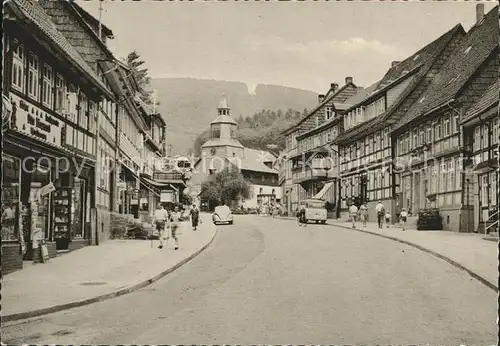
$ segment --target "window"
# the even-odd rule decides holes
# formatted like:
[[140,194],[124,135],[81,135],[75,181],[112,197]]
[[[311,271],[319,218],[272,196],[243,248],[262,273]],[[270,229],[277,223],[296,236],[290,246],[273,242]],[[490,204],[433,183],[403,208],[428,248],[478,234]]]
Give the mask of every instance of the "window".
[[374,150],[373,149],[373,136],[368,136],[368,154],[372,154]]
[[221,128],[220,130],[220,125],[212,125],[212,138],[220,138],[220,134]]
[[385,128],[384,131],[384,148],[389,148],[391,144],[390,143],[390,128]]
[[80,93],[79,97],[78,118],[78,124],[83,128],[88,129],[88,106],[86,94]]
[[474,151],[480,150],[481,148],[481,128],[480,126],[476,126],[474,129],[474,141],[473,148],[474,146]]
[[483,127],[482,142],[482,149],[488,148],[489,145],[488,144],[489,131],[489,127],[486,123]]
[[20,44],[13,50],[12,73],[12,87],[20,92],[24,91],[24,47]]
[[451,122],[452,128],[452,132],[453,134],[458,133],[458,132],[460,128],[459,122],[459,118],[458,115],[454,115],[452,119],[452,124]]
[[39,64],[38,57],[34,55],[31,51],[28,56],[28,95],[34,99],[38,101],[39,79]]
[[441,139],[441,124],[439,121],[434,124],[434,128],[435,140],[437,140]]
[[331,119],[332,117],[333,116],[334,116],[333,108],[330,106],[326,108],[326,117],[327,119]]
[[412,150],[416,148],[418,145],[418,131],[419,130],[415,129],[412,132],[413,138],[411,148]]
[[418,145],[420,146],[425,144],[425,132],[423,127],[421,127],[419,131],[419,140]]
[[490,205],[495,206],[497,205],[497,176],[496,172],[490,172],[490,184],[490,196],[491,202],[490,200]]
[[498,118],[495,118],[492,125],[493,126],[492,133],[492,144],[496,144],[499,142],[499,138],[500,134],[499,131],[499,127]]
[[53,97],[53,73],[52,69],[49,65],[45,64],[44,63],[43,70],[43,78],[42,99],[42,103],[47,106],[51,108],[52,108],[53,102],[52,103]]
[[427,123],[427,132],[426,141],[429,145],[430,144],[433,142],[432,133],[432,125],[431,123]]
[[96,131],[96,122],[97,114],[96,103],[93,101],[88,100],[89,116],[89,123],[88,128],[91,133],[95,133]]
[[72,126],[70,125],[66,125],[65,142],[65,144],[72,146],[73,146],[73,142],[74,130]]
[[55,85],[56,91],[56,106],[55,111],[62,115],[63,115],[67,109],[66,110],[67,104],[66,83],[63,77],[59,74],[57,74],[56,79],[56,87]]
[[431,194],[437,193],[437,179],[434,177],[437,177],[438,172],[438,168],[437,164],[432,166],[432,177],[429,177],[429,179],[431,183]]
[[446,190],[446,175],[447,167],[446,163],[442,163],[440,169],[440,176],[439,191],[441,192],[445,192]]
[[453,190],[455,186],[455,173],[454,162],[452,161],[451,160],[448,164],[448,190]]
[[444,119],[443,126],[443,135],[444,137],[448,137],[451,133],[450,123],[450,119],[448,117]]
[[395,154],[399,155],[402,155],[402,136],[399,136],[397,139],[397,153]]
[[316,115],[315,118],[315,126],[318,127],[320,123],[319,120],[319,115]]
[[488,175],[486,174],[481,176],[481,202],[483,206],[487,206],[488,204]]
[[462,161],[460,158],[455,164],[455,190],[457,190],[457,191],[462,189]]
[[380,150],[380,134],[378,133],[376,133],[374,137],[374,147],[375,149],[373,150],[377,151]]

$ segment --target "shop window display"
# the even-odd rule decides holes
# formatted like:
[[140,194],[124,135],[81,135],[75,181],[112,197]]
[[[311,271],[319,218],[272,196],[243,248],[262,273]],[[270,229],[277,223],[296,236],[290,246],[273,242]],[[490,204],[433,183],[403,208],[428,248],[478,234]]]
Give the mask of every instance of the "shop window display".
[[1,233],[2,237],[2,241],[13,241],[18,240],[19,234],[19,224],[18,226],[19,216],[18,209],[20,198],[20,163],[18,159],[4,155],[2,159],[2,172],[3,176],[2,197],[2,210],[1,221],[2,229]]
[[43,187],[51,182],[51,171],[45,168],[39,166],[33,168],[31,176],[30,191],[29,197],[32,228],[31,231],[30,240],[35,242],[39,240],[51,238],[49,223],[50,203],[50,194],[43,196],[39,196],[39,190]]
[[84,200],[83,199],[85,195],[85,181],[81,179],[75,177],[74,183],[74,187],[72,191],[71,216],[72,218],[72,239],[83,239],[83,219],[82,221]]

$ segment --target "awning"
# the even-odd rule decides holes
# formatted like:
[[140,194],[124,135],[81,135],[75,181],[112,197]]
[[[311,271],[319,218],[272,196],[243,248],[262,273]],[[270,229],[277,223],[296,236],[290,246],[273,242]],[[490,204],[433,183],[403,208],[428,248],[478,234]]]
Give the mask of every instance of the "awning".
[[155,189],[150,188],[143,180],[142,178],[140,182],[146,189],[147,189],[152,192],[157,196],[160,197],[160,194],[157,192],[153,190]]
[[130,173],[138,179],[141,177],[131,168],[127,165],[121,160],[118,160],[118,161],[122,166],[123,167],[127,169]]
[[151,179],[145,177],[141,177],[141,179],[150,184],[156,187],[161,188],[165,188],[169,187],[175,191],[178,192],[178,188],[177,188],[173,185],[169,183],[163,183],[155,181]]
[[334,183],[333,181],[325,184],[321,190],[312,198],[317,199],[323,199],[323,198],[326,193]]
[[479,173],[483,173],[494,170],[498,168],[498,163],[497,159],[492,159],[484,161],[483,161],[474,167],[473,171]]

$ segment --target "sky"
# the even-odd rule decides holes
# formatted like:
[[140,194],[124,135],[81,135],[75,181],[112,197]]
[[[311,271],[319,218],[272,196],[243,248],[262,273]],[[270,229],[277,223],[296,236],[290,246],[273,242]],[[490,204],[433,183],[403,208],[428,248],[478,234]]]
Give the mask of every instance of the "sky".
[[[369,86],[381,78],[389,67],[392,61],[399,61],[409,56],[459,23],[467,30],[474,24],[476,16],[476,2],[429,1],[421,2],[343,2],[327,1],[288,2],[196,1],[192,2],[170,1],[116,1],[104,0],[101,21],[113,31],[115,38],[109,42],[110,49],[119,59],[135,49],[140,55],[153,78],[183,77],[246,82],[250,92],[258,84],[282,85],[324,93],[334,81],[342,86],[346,76],[352,76],[357,86]],[[99,17],[99,1],[76,1],[97,18]],[[495,2],[485,2],[486,13],[495,6]]]

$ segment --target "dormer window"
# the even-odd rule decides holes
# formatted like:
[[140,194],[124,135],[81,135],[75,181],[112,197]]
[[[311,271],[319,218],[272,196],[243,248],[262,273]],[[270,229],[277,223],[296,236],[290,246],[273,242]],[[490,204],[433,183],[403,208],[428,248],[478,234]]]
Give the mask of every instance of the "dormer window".
[[326,108],[326,118],[327,120],[332,118],[334,116],[333,107],[330,106]]

